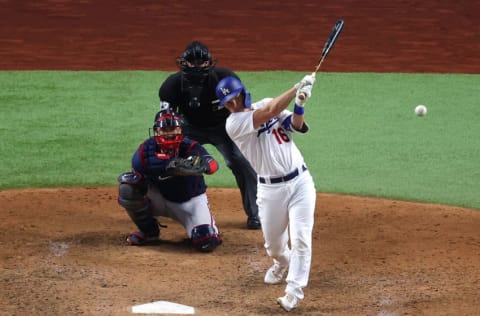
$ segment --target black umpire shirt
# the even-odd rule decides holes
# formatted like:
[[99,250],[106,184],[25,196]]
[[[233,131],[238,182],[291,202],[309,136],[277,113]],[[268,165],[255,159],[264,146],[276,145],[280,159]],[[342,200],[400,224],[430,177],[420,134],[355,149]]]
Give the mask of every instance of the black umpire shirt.
[[[182,81],[182,72],[180,71],[169,76],[162,84],[159,90],[159,96],[161,101],[169,102],[172,109],[178,113],[181,113],[184,119],[187,123],[196,127],[211,127],[220,125],[224,125],[227,118],[230,113],[226,108],[219,109],[219,101],[216,95],[215,91],[217,83],[225,77],[230,76],[238,77],[234,72],[228,69],[219,67],[215,67],[211,69],[208,77],[202,85],[202,89],[188,89],[188,83]],[[196,95],[198,98],[199,104],[191,101]]]

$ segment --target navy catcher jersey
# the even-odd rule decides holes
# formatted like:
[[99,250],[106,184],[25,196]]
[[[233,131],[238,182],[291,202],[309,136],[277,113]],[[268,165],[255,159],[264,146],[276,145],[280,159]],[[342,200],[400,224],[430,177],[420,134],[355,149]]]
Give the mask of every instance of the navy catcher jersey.
[[[164,197],[169,201],[181,203],[187,201],[196,196],[205,193],[207,187],[203,175],[199,176],[170,176],[165,172],[166,167],[171,160],[175,158],[169,159],[159,159],[155,154],[157,146],[155,139],[152,136],[139,146],[132,159],[132,167],[134,171],[142,174],[147,180],[150,185],[156,186]],[[178,157],[186,158],[192,155],[206,156],[210,156],[206,149],[197,142],[185,137],[180,145]]]

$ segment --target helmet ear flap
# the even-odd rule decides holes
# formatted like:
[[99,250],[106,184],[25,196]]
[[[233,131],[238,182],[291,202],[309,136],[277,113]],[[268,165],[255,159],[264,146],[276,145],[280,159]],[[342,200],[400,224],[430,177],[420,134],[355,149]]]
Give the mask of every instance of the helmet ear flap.
[[244,88],[245,98],[245,106],[246,108],[250,108],[251,106],[251,96],[250,92],[249,92],[245,89]]

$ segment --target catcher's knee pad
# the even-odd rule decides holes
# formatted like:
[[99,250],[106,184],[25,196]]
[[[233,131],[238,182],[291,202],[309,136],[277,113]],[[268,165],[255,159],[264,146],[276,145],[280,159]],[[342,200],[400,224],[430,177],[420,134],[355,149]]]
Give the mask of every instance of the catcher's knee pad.
[[194,247],[199,250],[203,252],[208,252],[213,251],[216,247],[222,243],[222,239],[212,226],[208,224],[204,224],[196,226],[192,229],[191,240]]
[[121,174],[118,178],[119,188],[118,203],[122,206],[128,210],[134,210],[140,209],[146,206],[147,201],[145,196],[147,192],[147,186],[143,179],[141,175],[130,172]]

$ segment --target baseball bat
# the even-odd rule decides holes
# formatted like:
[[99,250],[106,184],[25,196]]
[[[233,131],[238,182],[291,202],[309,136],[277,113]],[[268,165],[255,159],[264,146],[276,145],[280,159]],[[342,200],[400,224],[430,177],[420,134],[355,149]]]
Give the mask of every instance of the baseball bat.
[[[325,43],[321,54],[320,59],[315,69],[312,73],[312,75],[314,78],[324,60],[328,55],[330,51],[333,47],[336,41],[344,26],[344,22],[342,19],[338,20],[337,20],[327,39]],[[307,97],[302,92],[299,96],[300,99],[303,100]]]

